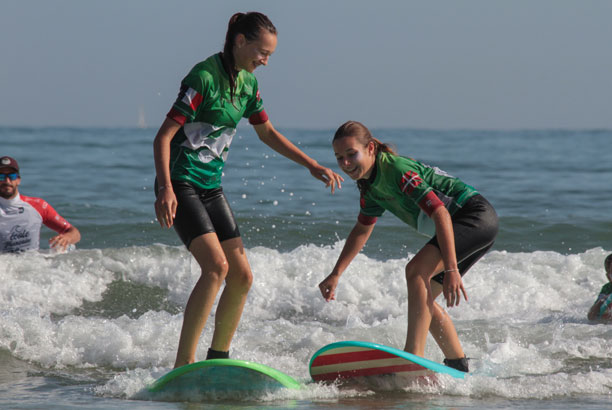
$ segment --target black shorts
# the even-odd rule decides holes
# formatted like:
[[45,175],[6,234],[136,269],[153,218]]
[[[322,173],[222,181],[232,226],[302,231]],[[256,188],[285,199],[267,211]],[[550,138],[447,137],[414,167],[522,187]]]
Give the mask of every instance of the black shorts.
[[[190,182],[172,180],[172,185],[178,204],[173,225],[180,238],[188,249],[193,239],[204,234],[215,232],[220,242],[241,236],[232,211],[221,187],[210,189],[203,189],[193,186]],[[155,181],[155,194],[158,195],[158,185]]]
[[[462,276],[470,269],[472,265],[482,257],[493,246],[498,230],[498,217],[492,205],[482,195],[476,195],[468,200],[452,217],[452,223],[454,232],[455,248],[459,271]],[[443,285],[444,271],[431,278],[439,283]],[[428,243],[440,248],[435,235]]]

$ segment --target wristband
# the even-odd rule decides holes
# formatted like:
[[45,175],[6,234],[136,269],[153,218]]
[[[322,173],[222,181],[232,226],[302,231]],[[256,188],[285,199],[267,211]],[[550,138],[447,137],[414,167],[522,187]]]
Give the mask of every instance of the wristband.
[[161,185],[163,186],[158,186],[158,191],[161,191],[167,188],[173,186],[171,185]]

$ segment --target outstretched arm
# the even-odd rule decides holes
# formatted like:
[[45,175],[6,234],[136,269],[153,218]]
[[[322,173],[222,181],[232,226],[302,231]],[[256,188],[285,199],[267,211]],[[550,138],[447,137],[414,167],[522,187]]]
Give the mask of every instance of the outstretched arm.
[[80,241],[81,237],[80,233],[76,227],[70,226],[66,231],[55,236],[49,239],[49,243],[51,248],[56,248],[63,251],[70,245],[76,244]]
[[323,297],[326,301],[335,300],[335,291],[340,277],[345,270],[354,258],[364,246],[369,238],[374,228],[375,224],[367,225],[357,222],[348,237],[343,248],[336,264],[331,273],[319,284],[319,288]]
[[[73,226],[56,211],[51,205],[44,201],[38,199],[38,200],[32,202],[28,201],[40,213],[44,225],[58,233],[58,235],[51,237],[49,240],[50,247],[62,251],[66,250],[69,245],[73,245],[80,241],[81,237],[79,230]],[[31,200],[36,198],[28,198]]]
[[252,125],[261,141],[282,155],[307,168],[314,177],[324,182],[327,188],[331,186],[331,192],[335,193],[335,187],[341,188],[341,182],[345,180],[339,175],[330,169],[322,166],[303,152],[273,127],[269,120],[262,124]]

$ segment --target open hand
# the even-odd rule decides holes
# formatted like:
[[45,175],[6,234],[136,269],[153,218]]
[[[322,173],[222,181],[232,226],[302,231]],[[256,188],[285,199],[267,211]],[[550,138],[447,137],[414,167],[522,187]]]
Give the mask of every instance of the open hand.
[[458,306],[461,298],[461,292],[467,302],[468,298],[464,287],[461,276],[458,271],[454,270],[452,271],[447,271],[444,276],[443,287],[443,291],[444,297],[447,302],[447,307]]
[[344,180],[342,176],[336,173],[330,169],[319,165],[318,165],[310,170],[311,174],[316,178],[326,183],[326,187],[331,187],[332,195],[335,191],[336,186],[341,190],[341,184]]
[[178,203],[175,195],[173,191],[171,186],[166,186],[163,190],[159,191],[157,199],[155,203],[155,208],[156,216],[160,224],[160,226],[164,227],[169,228],[173,225],[173,221],[175,217]]

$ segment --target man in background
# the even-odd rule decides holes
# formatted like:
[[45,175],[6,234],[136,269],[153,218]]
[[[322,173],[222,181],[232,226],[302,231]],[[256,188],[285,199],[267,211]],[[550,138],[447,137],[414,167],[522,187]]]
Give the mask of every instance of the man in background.
[[59,234],[49,239],[50,247],[63,251],[69,246],[80,241],[81,237],[80,232],[63,218],[43,199],[21,195],[17,189],[21,181],[19,170],[19,166],[16,160],[8,156],[0,157],[0,252],[19,252],[29,250],[38,250],[41,225],[43,224]]

